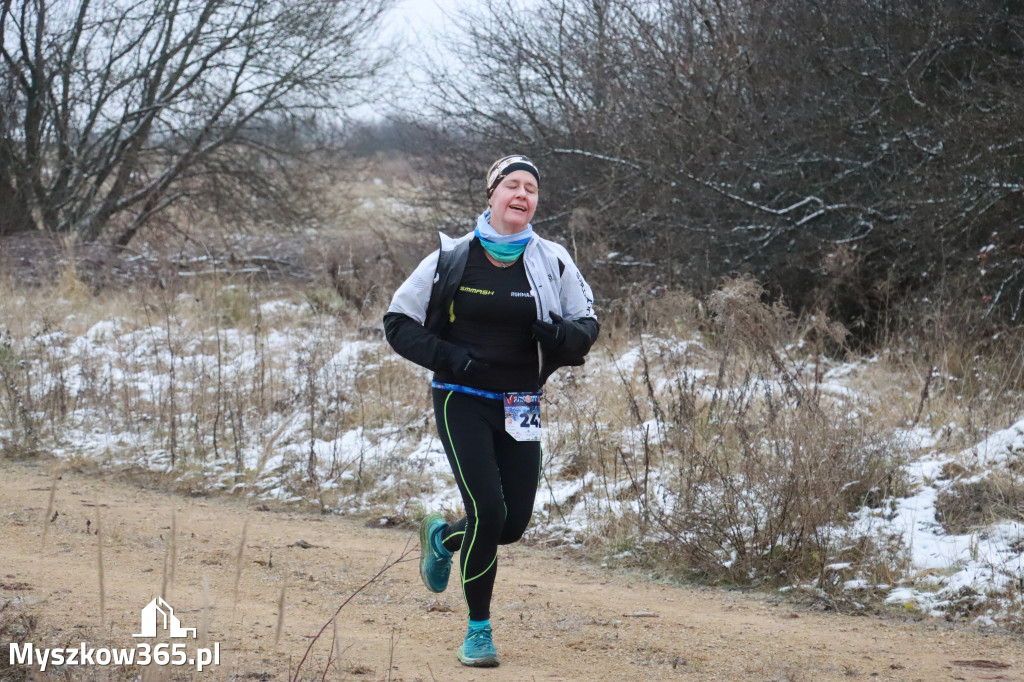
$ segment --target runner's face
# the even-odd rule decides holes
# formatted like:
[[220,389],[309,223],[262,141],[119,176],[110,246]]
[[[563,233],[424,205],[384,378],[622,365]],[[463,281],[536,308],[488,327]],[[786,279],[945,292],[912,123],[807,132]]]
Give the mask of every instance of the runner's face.
[[501,180],[488,201],[491,211],[490,224],[500,234],[506,235],[517,233],[525,229],[532,219],[536,209],[538,200],[538,185],[536,179],[530,172],[517,169]]

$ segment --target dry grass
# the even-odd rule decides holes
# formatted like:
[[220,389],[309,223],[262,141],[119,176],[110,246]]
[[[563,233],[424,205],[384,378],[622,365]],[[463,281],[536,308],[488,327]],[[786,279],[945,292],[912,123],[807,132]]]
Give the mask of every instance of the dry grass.
[[652,559],[665,571],[719,581],[743,583],[817,578],[839,551],[836,535],[852,510],[893,496],[904,489],[901,454],[893,441],[868,418],[868,406],[829,394],[822,380],[822,366],[828,364],[820,351],[795,338],[815,330],[822,344],[841,342],[841,330],[821,325],[797,324],[784,307],[764,305],[760,289],[750,280],[736,280],[714,294],[707,309],[681,298],[674,319],[647,303],[638,313],[630,310],[619,332],[625,337],[651,313],[659,320],[671,319],[676,329],[702,330],[695,337],[636,335],[612,351],[613,361],[580,383],[562,382],[550,402],[559,428],[551,445],[550,478],[557,482],[586,481],[547,517],[554,522],[580,508],[596,527],[594,535],[608,539],[605,553]]
[[29,666],[17,666],[11,663],[10,647],[15,644],[21,646],[34,641],[34,636],[38,623],[36,617],[16,606],[14,600],[7,600],[0,603],[0,679],[12,682],[26,681],[35,678]]
[[929,315],[906,320],[902,329],[895,332],[888,352],[881,356],[877,368],[883,377],[888,374],[908,393],[918,398],[912,403],[904,402],[901,417],[908,422],[921,423],[936,432],[945,432],[951,450],[966,447],[981,440],[994,430],[1006,428],[1016,421],[1024,409],[1024,327],[998,329],[978,321],[975,311],[950,309],[931,311]]
[[981,531],[996,522],[1003,520],[1024,521],[1024,481],[1016,473],[1004,471],[994,471],[980,480],[958,480],[948,488],[940,492],[936,501],[936,515],[948,533],[961,535]]
[[[837,393],[829,373],[850,357],[841,329],[821,319],[794,319],[782,304],[768,305],[755,282],[737,279],[702,302],[683,292],[624,297],[603,317],[603,335],[586,367],[563,372],[547,386],[545,466],[540,486],[552,498],[530,535],[531,542],[578,542],[595,556],[652,566],[659,572],[748,585],[823,579],[829,564],[848,561],[856,574],[894,585],[907,567],[899,549],[869,538],[839,539],[849,513],[863,505],[877,507],[906,490],[902,464],[910,457],[892,432],[913,425],[975,424],[950,434],[950,447],[1010,418],[1014,403],[986,407],[986,376],[1019,363],[1006,343],[999,358],[981,356],[969,365],[971,389],[953,398],[952,359],[922,368],[917,353],[897,349],[852,366],[859,376],[841,378],[856,394]],[[381,339],[379,317],[391,288],[415,260],[415,239],[395,239],[382,251],[371,232],[362,240],[324,242],[315,256],[305,256],[316,274],[306,285],[276,284],[223,271],[96,291],[71,266],[51,285],[31,287],[0,280],[0,446],[3,456],[30,456],[44,448],[83,466],[116,464],[191,495],[236,494],[267,504],[312,504],[329,513],[348,511],[408,523],[422,516],[424,501],[449,484],[425,455],[438,452],[424,372],[395,356]],[[1020,512],[1017,501],[985,506],[984,516]],[[964,347],[957,351],[959,373],[969,372],[962,358],[985,349]],[[994,384],[1000,392],[1014,392],[1019,378]],[[942,512],[956,517],[951,497]],[[962,512],[960,524],[975,522]]]

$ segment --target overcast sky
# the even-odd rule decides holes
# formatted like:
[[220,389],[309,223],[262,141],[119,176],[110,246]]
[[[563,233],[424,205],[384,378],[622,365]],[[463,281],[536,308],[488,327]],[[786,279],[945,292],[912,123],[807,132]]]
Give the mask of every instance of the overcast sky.
[[[428,55],[434,60],[443,59],[445,51],[443,36],[445,25],[460,10],[466,10],[477,4],[471,0],[399,0],[386,18],[381,36],[382,41],[397,43],[399,47],[395,54],[396,62],[393,72],[413,79],[413,87],[403,94],[403,101],[408,104],[408,95],[419,91],[414,83],[423,77],[422,65]],[[383,105],[375,106],[360,106],[350,110],[349,115],[357,119],[377,119]]]
[[434,53],[444,52],[443,34],[453,18],[460,12],[470,10],[476,3],[469,0],[400,0],[387,18],[385,33],[386,37],[397,37],[407,49],[397,55],[403,64],[407,64],[412,68],[423,55],[424,48]]
[[[405,74],[411,80],[409,88],[399,91],[404,104],[408,105],[420,97],[429,97],[429,91],[421,86],[425,85],[423,65],[426,61],[443,64],[447,61],[449,67],[458,67],[457,62],[451,60],[445,37],[454,31],[453,22],[459,16],[472,12],[485,4],[479,0],[397,0],[396,5],[386,18],[381,36],[383,40],[397,40],[401,47],[396,53],[395,74]],[[508,11],[527,9],[536,4],[536,0],[508,0]],[[367,107],[360,107],[354,115],[358,118],[377,118]]]
[[389,23],[395,30],[403,31],[410,36],[419,34],[423,31],[432,31],[441,27],[445,12],[450,13],[467,4],[462,0],[400,0],[392,11]]

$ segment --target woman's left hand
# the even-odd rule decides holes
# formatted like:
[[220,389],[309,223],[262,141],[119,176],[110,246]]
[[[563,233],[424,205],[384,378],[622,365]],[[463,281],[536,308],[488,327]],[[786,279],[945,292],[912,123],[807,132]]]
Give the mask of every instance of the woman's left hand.
[[565,342],[566,336],[566,323],[562,317],[553,311],[549,311],[549,315],[552,320],[550,323],[542,320],[538,320],[533,323],[531,328],[534,336],[544,349],[553,350],[559,348]]

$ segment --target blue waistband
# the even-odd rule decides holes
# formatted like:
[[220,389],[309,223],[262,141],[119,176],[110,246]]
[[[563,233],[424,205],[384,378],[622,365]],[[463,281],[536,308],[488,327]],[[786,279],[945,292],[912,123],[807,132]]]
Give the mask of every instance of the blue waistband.
[[458,392],[481,397],[499,400],[503,400],[505,396],[501,393],[497,393],[459,385],[432,381],[431,386],[438,389]]

